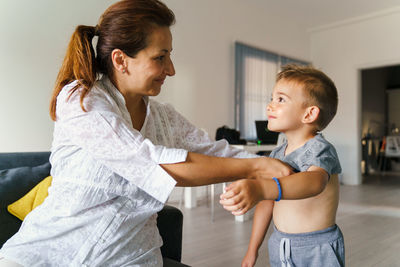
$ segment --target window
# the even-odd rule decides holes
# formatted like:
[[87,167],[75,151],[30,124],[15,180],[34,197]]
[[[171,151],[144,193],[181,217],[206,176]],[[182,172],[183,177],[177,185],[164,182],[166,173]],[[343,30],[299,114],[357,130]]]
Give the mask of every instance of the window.
[[241,138],[248,140],[256,140],[255,120],[267,120],[266,113],[266,106],[270,99],[273,87],[275,83],[275,78],[281,66],[288,63],[309,64],[309,63],[282,56],[278,54],[255,48],[239,43],[235,43],[235,128],[241,132]]

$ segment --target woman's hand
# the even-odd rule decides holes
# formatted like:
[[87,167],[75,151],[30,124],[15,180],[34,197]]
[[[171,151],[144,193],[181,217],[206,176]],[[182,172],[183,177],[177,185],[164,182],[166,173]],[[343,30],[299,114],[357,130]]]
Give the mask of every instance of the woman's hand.
[[249,160],[253,163],[253,167],[254,171],[249,178],[270,178],[275,177],[279,178],[280,177],[287,176],[293,173],[293,170],[291,166],[277,159],[266,157],[259,157],[261,158],[247,159]]

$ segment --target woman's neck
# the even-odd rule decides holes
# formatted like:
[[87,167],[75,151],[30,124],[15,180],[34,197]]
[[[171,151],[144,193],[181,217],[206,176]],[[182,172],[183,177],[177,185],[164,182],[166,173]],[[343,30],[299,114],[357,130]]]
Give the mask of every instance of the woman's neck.
[[139,111],[143,110],[144,101],[143,100],[143,96],[135,93],[130,92],[126,87],[124,82],[123,79],[118,79],[118,77],[116,77],[113,82],[111,79],[111,81],[117,89],[122,95],[125,101],[125,104],[130,113],[132,112],[135,113]]
[[142,105],[143,100],[143,96],[139,94],[132,92],[131,85],[130,87],[128,82],[120,73],[116,72],[114,74],[114,79],[110,78],[110,80],[117,89],[122,95],[124,98],[126,105],[128,109],[139,110]]
[[126,94],[122,93],[123,96],[125,100],[126,107],[127,107],[129,111],[132,110],[134,110],[139,111],[143,109],[144,103],[143,96],[139,95]]
[[118,73],[117,76],[113,82],[112,82],[117,89],[122,95],[125,101],[126,107],[130,115],[133,128],[139,131],[142,129],[146,116],[147,111],[146,104],[144,100],[142,95],[136,93],[132,93],[125,84],[123,79],[118,79]]

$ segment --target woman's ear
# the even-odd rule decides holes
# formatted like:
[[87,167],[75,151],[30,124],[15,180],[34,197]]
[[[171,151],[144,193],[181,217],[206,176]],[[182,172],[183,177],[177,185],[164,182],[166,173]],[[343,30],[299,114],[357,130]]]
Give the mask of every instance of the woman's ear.
[[316,121],[318,118],[320,111],[319,107],[315,106],[309,106],[311,107],[307,107],[302,120],[303,123],[310,124]]
[[113,65],[115,69],[115,71],[119,72],[124,73],[127,71],[126,62],[126,55],[122,50],[118,49],[114,49],[111,54],[111,57]]

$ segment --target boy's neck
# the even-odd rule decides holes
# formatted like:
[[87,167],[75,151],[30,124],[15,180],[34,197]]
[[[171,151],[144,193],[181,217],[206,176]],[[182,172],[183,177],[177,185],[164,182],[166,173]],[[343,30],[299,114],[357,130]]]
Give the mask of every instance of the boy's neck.
[[317,135],[317,133],[314,128],[313,130],[307,129],[298,129],[300,130],[284,132],[285,135],[287,140],[287,146],[285,151],[285,155],[289,154],[295,150],[301,147],[309,140],[313,138]]

